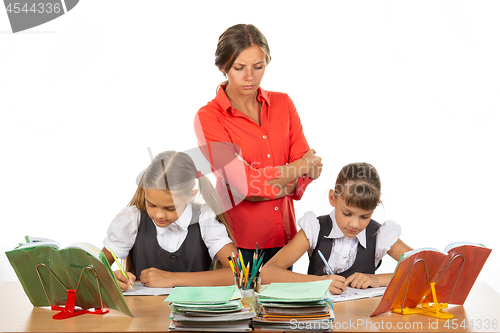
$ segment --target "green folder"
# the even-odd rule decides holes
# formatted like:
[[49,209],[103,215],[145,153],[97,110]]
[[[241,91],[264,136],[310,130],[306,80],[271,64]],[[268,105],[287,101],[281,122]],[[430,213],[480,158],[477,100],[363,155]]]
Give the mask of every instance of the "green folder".
[[226,303],[232,298],[236,288],[233,284],[229,286],[213,287],[176,287],[169,295],[165,300],[165,302],[174,302],[191,303],[195,304],[199,303],[210,304],[219,304]]
[[307,301],[322,300],[327,296],[328,288],[332,281],[330,280],[322,280],[322,281],[290,283],[272,283],[263,290],[259,295],[260,300],[268,299],[294,301],[300,302]]
[[[75,305],[83,309],[102,308],[114,309],[132,317],[132,313],[128,307],[109,264],[103,252],[99,250],[97,257],[80,248],[65,248],[61,249],[43,244],[38,245],[34,243],[32,247],[24,245],[17,249],[5,252],[19,279],[28,298],[35,307],[65,305],[68,293],[66,289],[76,290],[75,299]],[[89,244],[83,244],[86,248]]]

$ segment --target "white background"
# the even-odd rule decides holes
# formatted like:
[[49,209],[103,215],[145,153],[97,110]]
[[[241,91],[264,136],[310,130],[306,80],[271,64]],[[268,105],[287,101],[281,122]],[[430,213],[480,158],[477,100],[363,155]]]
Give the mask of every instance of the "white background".
[[[224,79],[213,63],[217,39],[226,28],[237,23],[253,23],[268,37],[272,59],[262,83],[264,89],[289,93],[297,108],[309,143],[324,160],[323,176],[309,186],[302,200],[296,204],[297,218],[309,209],[320,215],[330,213],[327,195],[342,165],[361,160],[372,163],[381,175],[384,205],[375,211],[375,220],[393,219],[403,226],[402,239],[413,248],[430,247],[441,249],[453,241],[476,241],[494,249],[478,279],[500,292],[498,238],[500,186],[498,167],[500,67],[500,3],[496,1],[358,1],[354,2],[232,1],[81,1],[72,11],[50,23],[12,35],[6,11],[0,10],[0,73],[1,217],[0,252],[11,250],[27,235],[49,237],[64,245],[81,240],[101,247],[109,223],[135,192],[135,176],[149,164],[148,146],[154,154],[164,150],[186,150],[197,146],[192,123],[196,111],[214,97],[217,85]],[[0,282],[18,280],[5,255],[0,256]],[[381,270],[390,273],[397,263],[388,256]],[[307,260],[304,256],[294,269],[305,273]]]

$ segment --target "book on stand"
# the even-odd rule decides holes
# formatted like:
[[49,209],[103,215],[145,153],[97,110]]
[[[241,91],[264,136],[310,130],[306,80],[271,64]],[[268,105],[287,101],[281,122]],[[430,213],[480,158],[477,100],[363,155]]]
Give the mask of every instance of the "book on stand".
[[112,309],[122,312],[127,315],[133,317],[129,309],[109,264],[103,252],[93,245],[86,243],[75,243],[62,248],[55,240],[26,236],[26,243],[22,243],[14,249],[6,252],[8,259],[21,283],[23,288],[31,303],[36,307],[51,306],[53,310],[61,310],[61,312],[55,315],[53,319],[62,319],[85,313],[103,314]]
[[379,305],[370,316],[375,316],[390,311],[403,314],[419,313],[435,317],[448,319],[454,316],[441,310],[450,304],[463,305],[470,291],[489,255],[491,250],[480,244],[463,242],[457,242],[449,245],[442,251],[431,248],[418,249],[402,254],[387,288]]

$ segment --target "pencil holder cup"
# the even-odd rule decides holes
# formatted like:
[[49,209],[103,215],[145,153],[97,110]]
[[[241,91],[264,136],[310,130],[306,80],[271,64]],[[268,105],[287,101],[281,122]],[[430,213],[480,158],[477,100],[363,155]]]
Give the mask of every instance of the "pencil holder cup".
[[[261,278],[260,276],[258,277],[254,277],[254,278],[249,285],[247,281],[247,285],[243,286],[243,284],[239,284],[239,280],[235,278],[234,280],[235,284],[239,289],[242,296],[244,302],[247,304],[254,310],[256,309],[257,298],[256,295],[256,291],[260,289],[261,282]],[[245,288],[248,284],[248,288],[246,290]],[[259,289],[254,289],[254,288],[258,288]]]
[[247,289],[245,290],[240,290],[244,302],[250,306],[253,310],[255,310],[256,300],[255,293],[253,289]]
[[255,277],[252,282],[251,287],[256,293],[259,293],[261,288],[262,281],[262,277],[260,275],[256,277]]

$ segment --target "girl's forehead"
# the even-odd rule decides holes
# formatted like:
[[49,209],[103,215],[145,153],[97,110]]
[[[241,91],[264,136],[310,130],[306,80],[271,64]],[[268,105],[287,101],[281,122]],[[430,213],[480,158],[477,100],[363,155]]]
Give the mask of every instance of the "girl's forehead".
[[145,189],[145,196],[146,200],[156,205],[157,206],[161,206],[165,207],[170,206],[174,206],[175,202],[179,202],[184,199],[185,196],[179,191],[171,191],[163,189]]
[[161,189],[145,189],[145,194],[146,200],[147,200],[153,203],[160,203],[160,202],[164,204],[167,203],[172,203],[173,205],[173,197],[171,192],[167,190]]
[[355,212],[361,215],[364,215],[373,213],[374,210],[365,210],[356,206],[350,205],[347,204],[346,199],[344,196],[339,196],[338,199],[340,199],[341,206],[345,209],[347,209],[351,211],[351,212]]

